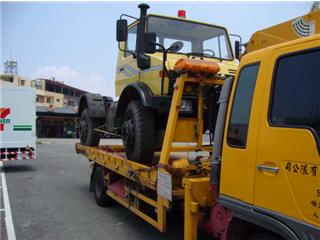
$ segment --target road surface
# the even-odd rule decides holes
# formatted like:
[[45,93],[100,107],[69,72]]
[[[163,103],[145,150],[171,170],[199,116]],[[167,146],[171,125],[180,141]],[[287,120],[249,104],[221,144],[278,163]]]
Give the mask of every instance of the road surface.
[[[134,240],[148,239],[172,239],[176,240],[183,239],[183,217],[168,216],[168,230],[167,234],[161,234],[151,226],[126,209],[120,206],[116,206],[109,208],[102,208],[96,205],[92,194],[88,189],[90,170],[88,163],[85,157],[76,154],[74,148],[75,140],[57,140],[43,139],[37,147],[37,160],[29,161],[4,162],[4,170],[10,202],[15,235],[17,240],[31,240],[76,239],[80,240],[95,239],[121,240],[126,239]],[[7,239],[4,233],[4,227],[2,227],[2,239]],[[107,142],[116,142],[120,140],[107,140]],[[2,226],[5,224],[2,216]]]

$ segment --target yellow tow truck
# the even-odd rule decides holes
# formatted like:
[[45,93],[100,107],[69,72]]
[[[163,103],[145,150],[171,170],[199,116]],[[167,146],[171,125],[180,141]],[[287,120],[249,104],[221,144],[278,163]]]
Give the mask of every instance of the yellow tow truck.
[[[162,146],[149,161],[139,162],[127,157],[125,145],[86,146],[82,144],[76,144],[76,151],[86,156],[91,164],[92,170],[90,188],[94,193],[97,204],[101,206],[112,206],[116,201],[127,208],[162,232],[166,232],[166,213],[179,208],[184,216],[184,240],[197,240],[198,229],[206,232],[214,239],[250,239],[254,240],[283,239],[303,240],[320,239],[320,58],[319,9],[311,13],[315,21],[311,24],[309,18],[302,18],[304,22],[315,26],[315,32],[309,32],[310,37],[297,34],[294,40],[278,42],[271,42],[264,47],[256,42],[262,40],[254,35],[241,59],[236,76],[223,77],[219,74],[223,66],[222,61],[209,61],[203,56],[181,56],[170,68],[177,75],[172,87],[172,97]],[[213,130],[213,145],[203,143],[204,112],[209,105],[204,98],[207,87],[217,88],[222,85],[218,101],[219,107]],[[196,97],[196,115],[187,117],[181,112],[183,97],[188,91],[190,85]],[[144,40],[143,51],[149,55],[158,54],[159,38],[156,32],[143,32]],[[118,39],[127,34],[125,21],[118,21]],[[282,30],[296,32],[295,19]],[[280,30],[273,32],[273,40],[276,36]],[[140,5],[142,11],[146,10],[146,5]]]

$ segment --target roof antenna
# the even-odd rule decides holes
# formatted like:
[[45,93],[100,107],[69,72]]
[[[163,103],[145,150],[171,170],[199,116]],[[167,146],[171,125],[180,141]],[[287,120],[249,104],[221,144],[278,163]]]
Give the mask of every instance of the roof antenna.
[[13,59],[12,55],[12,51],[11,54],[10,59],[4,62],[4,66],[5,66],[4,70],[4,74],[15,75],[19,74],[18,73],[18,63],[17,61]]

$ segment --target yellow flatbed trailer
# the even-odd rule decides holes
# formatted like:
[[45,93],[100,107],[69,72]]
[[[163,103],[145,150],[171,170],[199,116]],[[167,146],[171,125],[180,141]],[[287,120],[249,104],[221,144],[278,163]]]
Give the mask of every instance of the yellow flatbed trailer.
[[[166,211],[178,205],[183,208],[184,219],[184,239],[197,239],[197,230],[200,208],[210,209],[215,201],[210,188],[210,168],[211,154],[213,149],[212,145],[203,145],[203,119],[202,115],[203,103],[203,88],[207,85],[221,85],[223,80],[215,78],[206,78],[190,77],[184,73],[176,82],[172,100],[163,144],[161,152],[156,153],[152,163],[147,165],[135,162],[126,158],[124,146],[120,145],[109,145],[92,147],[76,144],[76,152],[86,156],[92,165],[92,171],[90,189],[94,191],[95,185],[95,172],[102,173],[103,179],[103,187],[108,197],[126,207],[162,232],[166,232]],[[194,118],[186,118],[178,115],[185,83],[191,83],[198,86],[198,116]],[[193,155],[192,159],[188,159],[187,155]]]
[[[163,168],[158,164],[150,166],[137,163],[126,159],[123,145],[108,145],[96,147],[92,147],[84,146],[78,143],[76,146],[76,152],[85,155],[93,168],[98,167],[102,167],[106,183],[108,182],[111,175],[117,175],[118,180],[109,185],[106,194],[111,198],[130,210],[162,232],[166,231],[166,211],[172,207],[172,203],[176,201],[181,202],[184,198],[185,210],[185,214],[189,213],[191,215],[197,212],[199,207],[199,201],[203,207],[210,207],[213,202],[213,198],[207,197],[211,195],[210,191],[209,174],[210,170],[209,163],[209,158],[202,159],[200,165],[189,165],[187,159],[171,159],[168,166]],[[157,180],[159,172],[162,172],[162,177],[172,177],[171,181],[159,183],[165,185],[172,182],[171,201],[157,193]],[[197,229],[196,218],[189,217],[185,216],[186,222],[189,226],[184,231],[193,231],[189,236],[196,237]],[[201,171],[198,175],[194,175],[189,178],[184,178],[182,184],[182,175],[187,171],[193,171],[197,172],[201,167]],[[189,147],[176,147],[172,149],[176,152],[185,151]],[[195,202],[193,191],[197,191],[196,195],[199,199]],[[169,186],[159,186],[161,189]],[[203,147],[208,150],[210,147]],[[195,184],[198,187],[194,188]]]

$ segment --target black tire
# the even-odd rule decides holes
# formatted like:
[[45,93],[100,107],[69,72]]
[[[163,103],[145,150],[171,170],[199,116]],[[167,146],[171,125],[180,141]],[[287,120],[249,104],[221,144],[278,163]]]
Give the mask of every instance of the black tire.
[[80,124],[79,128],[80,132],[80,142],[82,145],[95,147],[99,145],[100,137],[99,133],[93,130],[101,125],[101,119],[91,118],[90,117],[88,113],[88,109],[86,108],[82,113],[80,119]]
[[127,109],[126,109],[124,122],[122,128],[122,137],[128,159],[141,163],[148,163],[152,162],[154,155],[155,148],[157,143],[157,130],[152,110],[148,108],[143,106],[137,99],[133,101],[129,102]]
[[93,190],[95,198],[97,205],[101,206],[102,207],[106,207],[113,206],[114,204],[114,200],[107,195],[106,193],[108,189],[104,179],[104,177],[101,166],[100,168],[98,165],[95,169],[94,173],[93,182]]
[[271,232],[261,232],[257,233],[250,237],[249,240],[284,240],[284,239],[275,234]]

